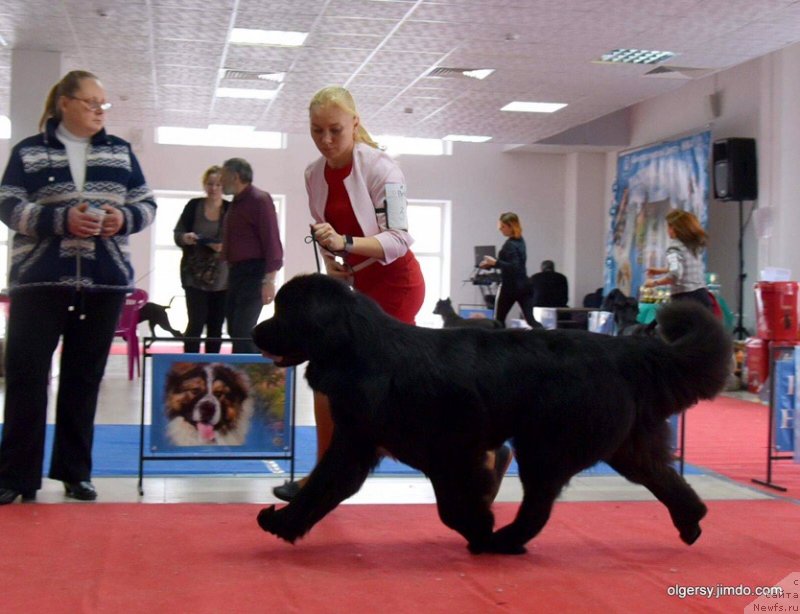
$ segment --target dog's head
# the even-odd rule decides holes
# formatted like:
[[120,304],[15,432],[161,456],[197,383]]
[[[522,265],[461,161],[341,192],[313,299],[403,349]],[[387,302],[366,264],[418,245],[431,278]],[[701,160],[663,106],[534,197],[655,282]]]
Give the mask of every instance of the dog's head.
[[452,304],[450,298],[445,299],[441,299],[437,301],[435,308],[433,312],[436,315],[444,315],[453,312]]
[[169,420],[180,419],[197,429],[200,440],[210,443],[215,443],[218,437],[223,437],[238,427],[239,420],[243,413],[244,403],[249,395],[249,380],[244,373],[228,365],[217,363],[187,363],[174,363],[167,376],[165,391],[166,405],[165,410]]
[[285,367],[296,365],[311,359],[334,358],[346,349],[348,339],[352,337],[354,327],[367,327],[379,320],[388,318],[372,300],[354,291],[342,281],[320,274],[296,276],[281,287],[276,296],[274,316],[262,322],[255,327],[252,334],[255,345],[278,366]]

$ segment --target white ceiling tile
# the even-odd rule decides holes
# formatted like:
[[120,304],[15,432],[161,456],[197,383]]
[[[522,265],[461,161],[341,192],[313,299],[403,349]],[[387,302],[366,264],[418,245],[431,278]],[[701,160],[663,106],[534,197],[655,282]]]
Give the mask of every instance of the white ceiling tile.
[[[8,112],[12,47],[61,51],[63,68],[91,69],[101,78],[114,105],[113,125],[152,126],[161,124],[200,127],[213,122],[254,124],[260,128],[308,133],[307,104],[314,92],[325,85],[347,83],[371,132],[402,131],[411,136],[441,136],[449,132],[481,132],[501,143],[529,143],[684,85],[683,81],[642,77],[653,66],[606,66],[592,63],[600,54],[623,46],[675,51],[678,55],[667,64],[717,70],[748,61],[800,41],[800,3],[796,0],[672,0],[666,3],[619,0],[312,0],[104,0],[0,0],[0,33],[10,46],[0,49],[0,112]],[[220,68],[287,73],[275,101],[214,99]],[[231,26],[309,31],[305,46],[297,48],[230,45],[228,41]],[[550,116],[499,112],[505,102],[521,98],[570,103],[568,107]],[[432,66],[497,69],[487,80],[422,77]],[[225,85],[276,88],[276,84],[226,80]]]

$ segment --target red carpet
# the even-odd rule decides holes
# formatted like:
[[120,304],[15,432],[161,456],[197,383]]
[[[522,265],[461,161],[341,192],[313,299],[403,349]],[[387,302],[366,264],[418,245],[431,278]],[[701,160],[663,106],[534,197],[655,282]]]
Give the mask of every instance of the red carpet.
[[800,501],[800,465],[791,460],[772,461],[772,482],[788,489],[787,493],[781,493],[773,489],[761,487],[751,482],[752,477],[766,481],[767,463],[767,448],[768,406],[726,397],[720,397],[711,402],[702,402],[688,411],[686,426],[686,461],[692,464],[710,469],[736,481],[772,494],[787,496]]
[[[0,596],[3,612],[196,613],[303,612],[469,613],[504,612],[740,612],[754,597],[679,597],[668,594],[672,587],[702,585],[751,587],[774,584],[798,568],[800,506],[782,500],[710,502],[702,538],[691,548],[681,543],[662,506],[649,502],[557,504],[552,520],[540,536],[529,544],[529,553],[519,557],[471,556],[461,538],[440,524],[432,505],[342,506],[321,522],[308,537],[292,547],[259,530],[254,519],[260,505],[16,504],[0,509],[3,548],[0,557]],[[498,515],[505,522],[516,511],[516,504],[499,504]]]

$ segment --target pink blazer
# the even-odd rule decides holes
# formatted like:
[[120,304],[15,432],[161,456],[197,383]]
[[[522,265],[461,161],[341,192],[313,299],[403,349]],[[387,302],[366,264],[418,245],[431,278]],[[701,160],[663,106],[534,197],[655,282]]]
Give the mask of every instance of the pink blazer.
[[[379,213],[375,210],[383,208],[387,184],[400,184],[405,186],[405,181],[402,171],[391,157],[382,151],[362,143],[356,143],[353,155],[353,168],[351,174],[343,181],[352,205],[354,213],[365,236],[377,238],[383,248],[384,259],[377,260],[385,265],[404,255],[414,241],[407,231],[387,228],[386,213]],[[305,180],[311,214],[316,223],[325,222],[324,212],[328,194],[328,187],[324,177],[325,158],[321,157],[305,169]]]

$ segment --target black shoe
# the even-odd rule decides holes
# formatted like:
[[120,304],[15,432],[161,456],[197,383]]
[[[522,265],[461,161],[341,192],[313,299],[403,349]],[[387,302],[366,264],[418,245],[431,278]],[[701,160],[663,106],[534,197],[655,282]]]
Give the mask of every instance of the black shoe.
[[97,497],[97,492],[93,484],[89,481],[79,481],[81,482],[71,483],[64,482],[66,497],[84,501],[94,501]]
[[19,495],[23,501],[33,501],[36,497],[36,490],[29,490],[21,491],[9,488],[0,488],[0,505],[6,505],[14,502]]
[[273,492],[274,496],[283,501],[290,502],[300,491],[302,487],[299,481],[288,481],[281,485],[273,488]]

